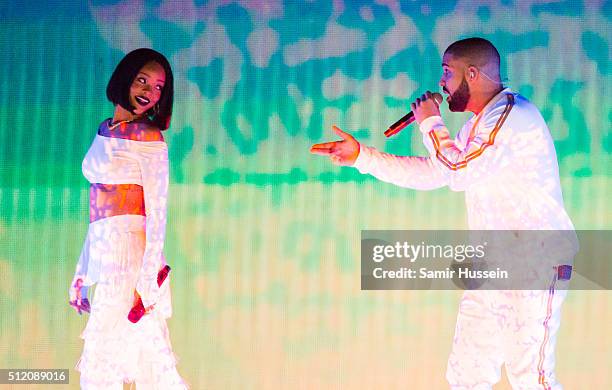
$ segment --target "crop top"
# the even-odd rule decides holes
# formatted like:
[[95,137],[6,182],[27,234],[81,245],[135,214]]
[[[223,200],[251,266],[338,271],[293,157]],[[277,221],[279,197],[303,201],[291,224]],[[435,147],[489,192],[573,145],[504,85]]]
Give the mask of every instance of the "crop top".
[[[168,158],[168,149],[165,141],[141,141],[115,137],[110,137],[111,131],[108,127],[112,120],[108,119],[102,122],[94,139],[82,163],[82,170],[84,175],[90,183],[116,184],[137,184],[143,186],[146,220],[146,243],[142,266],[136,287],[145,307],[157,302],[159,297],[159,288],[157,284],[157,273],[166,263],[163,253],[166,225],[167,194],[169,177]],[[145,122],[133,122],[126,125],[139,127],[133,133],[146,134],[145,127],[151,126]]]

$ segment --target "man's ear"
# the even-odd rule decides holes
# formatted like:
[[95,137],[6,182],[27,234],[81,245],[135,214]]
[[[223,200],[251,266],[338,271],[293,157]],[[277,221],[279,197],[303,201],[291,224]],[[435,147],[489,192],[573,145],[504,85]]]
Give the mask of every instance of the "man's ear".
[[477,76],[478,72],[477,68],[473,66],[469,66],[467,71],[468,75],[468,80],[473,81],[474,81]]

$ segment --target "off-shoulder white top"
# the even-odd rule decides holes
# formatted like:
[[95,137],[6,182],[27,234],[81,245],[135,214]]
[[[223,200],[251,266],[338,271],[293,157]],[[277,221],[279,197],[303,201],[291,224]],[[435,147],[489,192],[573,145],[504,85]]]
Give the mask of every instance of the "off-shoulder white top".
[[[82,170],[84,175],[90,183],[116,184],[137,184],[143,186],[146,220],[146,244],[141,272],[136,287],[146,307],[157,302],[160,289],[157,285],[157,273],[166,262],[163,253],[166,225],[167,198],[169,175],[167,144],[163,140],[157,141],[144,141],[120,138],[115,134],[111,138],[110,123],[110,118],[101,123],[97,133],[82,163]],[[129,126],[151,126],[143,122],[141,123],[130,123]]]

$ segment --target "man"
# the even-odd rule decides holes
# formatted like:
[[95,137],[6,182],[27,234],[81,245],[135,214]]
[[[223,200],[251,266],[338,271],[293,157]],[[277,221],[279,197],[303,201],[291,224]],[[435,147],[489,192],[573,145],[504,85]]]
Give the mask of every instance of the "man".
[[[439,84],[446,95],[450,111],[459,112],[469,111],[474,114],[452,139],[440,115],[440,111],[430,92],[417,99],[411,107],[429,153],[428,157],[398,156],[380,152],[373,148],[361,145],[350,135],[334,126],[334,130],[343,140],[312,145],[311,153],[329,156],[335,164],[352,166],[381,180],[404,187],[425,190],[448,186],[452,191],[465,191],[469,226],[471,230],[573,230],[573,226],[564,208],[554,147],[548,128],[537,108],[523,97],[503,86],[500,77],[500,58],[497,50],[487,39],[469,38],[452,43],[443,54],[443,72]],[[554,375],[554,352],[555,338],[560,322],[560,308],[567,291],[555,291],[557,280],[569,278],[556,266],[550,269],[550,286],[549,290],[505,291],[465,291],[460,305],[453,346],[447,369],[447,379],[452,389],[490,389],[499,381],[501,364],[505,364],[510,382],[515,389],[562,389]]]

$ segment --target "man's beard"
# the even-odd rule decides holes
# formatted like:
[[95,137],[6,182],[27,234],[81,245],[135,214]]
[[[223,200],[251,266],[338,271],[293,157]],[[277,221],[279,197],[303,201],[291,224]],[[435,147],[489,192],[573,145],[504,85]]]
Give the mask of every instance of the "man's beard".
[[454,93],[450,95],[449,104],[449,110],[453,112],[464,112],[467,106],[468,102],[470,98],[470,94],[469,87],[464,76],[462,82]]

